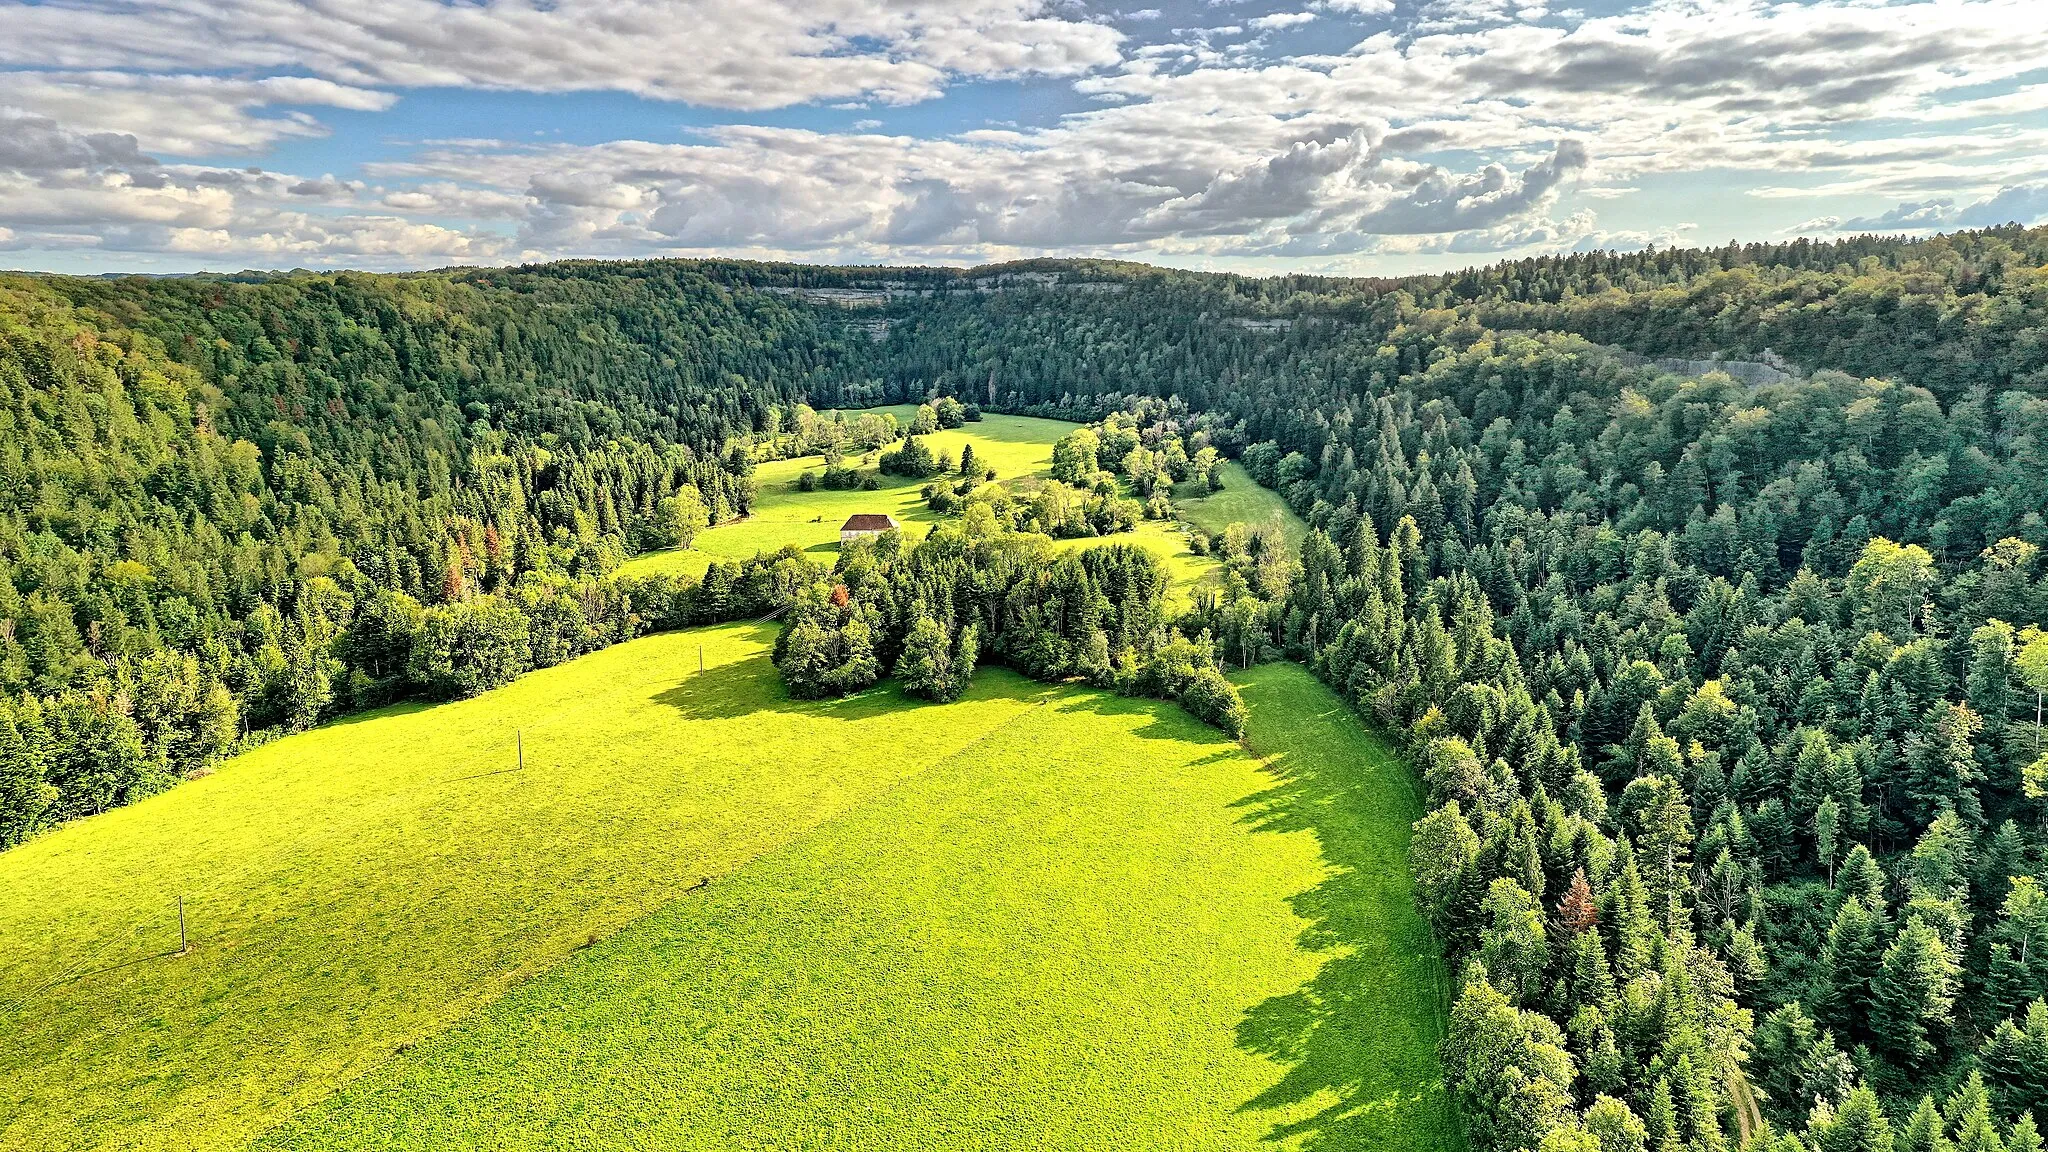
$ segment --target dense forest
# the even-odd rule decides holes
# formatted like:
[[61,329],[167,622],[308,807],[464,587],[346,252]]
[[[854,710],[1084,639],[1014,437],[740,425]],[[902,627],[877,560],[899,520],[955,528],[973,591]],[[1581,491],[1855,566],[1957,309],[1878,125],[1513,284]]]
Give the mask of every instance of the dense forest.
[[[6,517],[0,559],[0,838],[105,807],[198,771],[241,743],[403,695],[459,695],[654,627],[791,608],[779,655],[793,691],[838,692],[893,669],[922,694],[946,699],[982,658],[1200,703],[1220,660],[1301,659],[1409,747],[1430,796],[1412,851],[1419,901],[1461,977],[1443,1061],[1483,1150],[2037,1150],[2048,1103],[2048,770],[2041,711],[2048,674],[2048,229],[1565,257],[1397,281],[1215,276],[1094,262],[1037,262],[994,269],[821,269],[733,263],[576,264],[423,274],[0,280]],[[1170,628],[1157,618],[1157,572],[1130,548],[1056,559],[984,512],[923,541],[852,550],[829,575],[791,555],[715,570],[701,583],[620,580],[618,561],[747,511],[751,461],[791,438],[798,408],[930,399],[1091,421],[1131,449],[1083,468],[1069,446],[1064,483],[1112,469],[1134,485],[1174,447],[1238,459],[1315,529],[1297,558],[1255,529],[1220,538],[1232,575]],[[1774,383],[1658,370],[1658,356],[1772,362]]]

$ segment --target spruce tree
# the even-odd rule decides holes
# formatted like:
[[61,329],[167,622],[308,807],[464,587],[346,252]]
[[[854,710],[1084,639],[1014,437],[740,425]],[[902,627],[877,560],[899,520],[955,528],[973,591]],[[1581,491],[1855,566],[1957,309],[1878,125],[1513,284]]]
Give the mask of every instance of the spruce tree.
[[1951,1026],[1961,970],[1954,956],[1938,932],[1917,917],[1909,921],[1887,950],[1871,990],[1870,1016],[1874,1047],[1907,1075],[1916,1077],[1930,1069],[1940,1056]]

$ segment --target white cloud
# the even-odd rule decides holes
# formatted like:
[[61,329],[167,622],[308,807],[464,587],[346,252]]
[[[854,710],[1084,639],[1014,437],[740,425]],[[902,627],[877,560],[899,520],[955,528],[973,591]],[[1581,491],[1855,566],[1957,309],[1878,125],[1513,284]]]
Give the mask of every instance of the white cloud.
[[1313,12],[1291,12],[1287,13],[1276,13],[1251,19],[1247,22],[1250,27],[1261,31],[1285,28],[1313,22],[1317,17]]
[[281,105],[315,106],[363,111],[384,111],[397,101],[390,93],[311,78],[283,76],[244,80],[192,74],[142,75],[118,72],[14,72],[0,72],[0,104],[49,117],[82,132],[115,132],[137,135],[158,151],[180,155],[257,151],[287,138],[324,135],[326,131],[312,115],[299,110],[271,111]]
[[[1170,252],[1220,260],[1392,252],[1474,252],[1669,242],[1676,228],[1607,232],[1584,204],[1623,195],[1671,173],[1745,173],[1759,204],[1854,195],[1901,203],[1893,212],[1828,227],[1957,227],[2004,213],[2040,215],[2048,85],[2026,82],[2048,48],[2035,0],[1655,0],[1599,18],[1515,0],[1321,0],[1221,28],[1157,30],[1148,44],[1042,0],[464,0],[157,0],[0,0],[0,153],[0,224],[23,242],[347,261],[351,242],[369,262],[711,251],[840,258],[970,258],[982,254]],[[457,140],[415,145],[341,174],[287,174],[175,164],[177,156],[262,155],[281,142],[324,132],[324,109],[378,112],[410,85],[566,91],[605,89],[742,111],[810,102],[860,109],[932,98],[960,78],[1063,77],[1088,105],[1053,122],[980,128],[944,136],[880,135],[873,117],[834,133],[730,123],[675,144],[622,140],[585,146]],[[1392,17],[1391,27],[1290,57],[1246,32],[1302,25],[1320,15]]]
[[709,106],[755,110],[852,96],[899,103],[934,97],[951,77],[1069,76],[1116,64],[1121,33],[1095,22],[1064,18],[1041,0],[750,0],[486,0],[449,4],[433,0],[350,0],[349,4],[295,0],[62,0],[52,3],[0,2],[0,63],[20,68],[74,70],[300,72],[355,87],[464,87],[549,91],[616,90]]
[[1807,221],[1793,231],[1809,233],[1926,232],[1951,229],[1993,227],[2013,223],[2028,225],[2048,221],[2048,179],[2006,186],[1971,203],[1960,204],[1951,196],[1902,203],[1878,215],[1843,219],[1832,215]]

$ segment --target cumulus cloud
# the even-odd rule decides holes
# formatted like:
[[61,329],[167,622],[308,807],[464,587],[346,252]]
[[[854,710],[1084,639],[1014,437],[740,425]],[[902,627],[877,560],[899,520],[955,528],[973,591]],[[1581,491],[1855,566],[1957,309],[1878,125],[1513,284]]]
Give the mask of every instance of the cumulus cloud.
[[[719,251],[870,260],[1112,252],[1231,259],[1636,246],[1676,239],[1676,228],[1606,232],[1588,205],[1675,172],[1747,173],[1767,202],[1851,195],[1898,208],[1825,228],[1936,228],[2041,216],[2047,131],[2022,118],[2048,109],[2048,87],[2029,74],[2048,51],[2035,0],[1651,0],[1599,17],[1520,0],[1313,0],[1216,28],[1161,29],[1148,10],[1098,18],[1043,0],[471,0],[159,0],[0,0],[0,224],[23,242],[389,263]],[[284,141],[320,134],[331,111],[377,112],[417,85],[561,92],[609,89],[739,113],[675,142],[619,140],[576,146],[472,140],[401,144],[354,172],[281,174],[249,166]],[[746,123],[746,112],[807,102],[857,110],[935,98],[962,78],[1054,78],[1071,85],[1083,108],[1051,120],[886,136],[873,118],[838,133]],[[1288,55],[1264,32],[1311,22],[1349,34]],[[178,163],[235,153],[240,167]]]
[[12,170],[19,175],[38,178],[118,172],[148,172],[159,168],[158,161],[141,153],[135,136],[108,132],[79,132],[49,117],[30,114],[13,109],[0,109],[0,170]]
[[10,32],[0,43],[0,63],[20,68],[175,73],[219,70],[301,73],[352,87],[465,87],[547,91],[614,90],[714,107],[760,109],[853,96],[903,103],[934,96],[955,76],[1074,75],[1116,63],[1121,34],[1099,23],[1065,17],[1042,0],[758,0],[740,5],[713,0],[488,0],[451,4],[433,0],[166,0],[145,5],[119,0],[0,1],[0,21]]
[[153,150],[175,155],[254,152],[284,139],[322,135],[326,131],[303,106],[376,112],[392,107],[398,97],[390,93],[297,76],[238,79],[192,74],[149,75],[107,71],[67,72],[0,71],[0,106],[10,106],[59,120],[79,130],[132,134],[149,141]]
[[1994,226],[2015,222],[2032,225],[2048,218],[2048,180],[2029,184],[2006,187],[1989,197],[1965,207],[1957,213],[1955,224],[1965,228]]
[[2013,223],[2031,225],[2048,219],[2048,179],[2006,186],[1971,203],[1961,204],[1952,196],[1902,203],[1878,215],[1844,219],[1832,216],[1807,221],[1794,231],[1849,233],[1876,232],[1928,232],[1949,229],[1992,227]]

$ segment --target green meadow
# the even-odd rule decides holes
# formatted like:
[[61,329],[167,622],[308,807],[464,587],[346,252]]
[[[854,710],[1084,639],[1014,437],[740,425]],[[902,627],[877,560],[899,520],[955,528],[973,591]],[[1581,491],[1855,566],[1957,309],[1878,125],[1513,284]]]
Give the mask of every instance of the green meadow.
[[[466,702],[377,712],[274,742],[148,800],[59,828],[0,856],[0,1023],[0,1148],[236,1147],[264,1127],[503,994],[506,989],[660,907],[702,876],[723,876],[954,753],[1029,706],[1021,682],[1000,680],[945,710],[914,708],[888,688],[833,704],[790,706],[767,658],[773,624],[663,634],[599,652]],[[183,895],[192,950],[179,957],[175,901]]]
[[1439,1149],[1457,1146],[1432,1050],[1441,983],[1428,935],[1409,902],[1403,847],[1415,805],[1405,769],[1300,668],[1273,665],[1246,676],[1258,759],[1175,710],[1078,689],[1047,690],[998,674],[988,688],[1040,701],[867,804],[591,949],[432,1042],[384,1066],[260,1142],[267,1149],[607,1148],[742,1149],[1250,1148]]
[[[944,517],[930,510],[920,493],[925,481],[882,475],[883,488],[873,491],[799,491],[798,479],[804,471],[823,471],[820,456],[765,462],[756,468],[757,494],[752,514],[745,519],[705,529],[689,548],[652,553],[631,559],[622,570],[632,574],[659,571],[701,572],[713,559],[741,559],[794,544],[829,563],[839,546],[839,530],[848,516],[857,513],[888,513],[906,526],[934,524]],[[941,430],[924,437],[935,453],[948,453],[956,462],[963,448],[971,443],[978,458],[996,469],[1000,481],[1045,474],[1050,464],[1052,443],[1077,426],[1061,421],[1019,416],[991,415],[960,429]],[[899,405],[872,410],[893,413],[906,425],[915,407]]]
[[1232,522],[1277,528],[1291,553],[1298,553],[1309,532],[1307,523],[1287,505],[1278,493],[1259,485],[1239,462],[1229,461],[1224,464],[1224,488],[1208,495],[1197,495],[1198,485],[1191,481],[1176,485],[1172,496],[1182,519],[1212,534],[1223,532]]
[[[32,943],[6,952],[0,995],[11,1044],[0,1052],[0,1145],[11,1148],[802,1148],[923,1147],[1441,1149],[1458,1143],[1434,1064],[1441,973],[1409,899],[1403,847],[1417,801],[1406,769],[1323,688],[1295,666],[1257,668],[1241,679],[1253,711],[1252,755],[1172,707],[985,670],[966,700],[915,705],[887,685],[842,702],[789,702],[765,656],[773,627],[737,625],[652,637],[594,654],[465,703],[382,712],[276,742],[153,799],[60,829],[0,856],[0,936]],[[192,949],[178,956],[173,901],[184,894]]]

